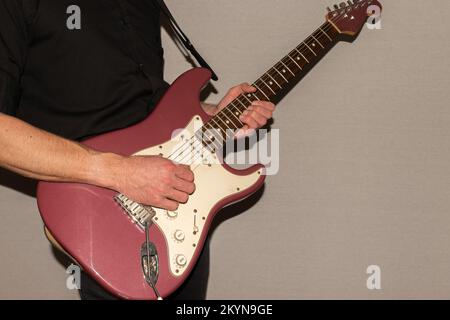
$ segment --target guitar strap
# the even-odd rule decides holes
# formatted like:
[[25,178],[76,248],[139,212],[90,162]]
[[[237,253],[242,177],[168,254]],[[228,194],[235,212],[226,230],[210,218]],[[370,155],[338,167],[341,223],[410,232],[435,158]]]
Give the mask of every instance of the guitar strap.
[[164,14],[168,19],[171,27],[177,37],[183,45],[195,58],[201,67],[209,69],[212,73],[212,79],[216,81],[219,79],[216,74],[213,70],[209,65],[198,52],[193,45],[189,39],[180,27],[167,6],[163,0],[155,0],[158,5]]

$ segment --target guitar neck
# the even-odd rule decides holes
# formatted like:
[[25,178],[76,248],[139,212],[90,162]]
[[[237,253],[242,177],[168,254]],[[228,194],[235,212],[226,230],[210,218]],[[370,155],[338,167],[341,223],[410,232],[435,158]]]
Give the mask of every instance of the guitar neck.
[[[280,92],[292,82],[295,82],[296,78],[300,78],[325,55],[328,51],[336,42],[339,33],[331,23],[326,22],[296,47],[253,83],[253,86],[258,89],[253,96],[253,100],[261,100],[274,101]],[[238,97],[241,99],[246,97]],[[246,95],[247,99],[250,96]]]
[[[275,101],[282,91],[292,83],[296,83],[296,79],[300,78],[326,54],[332,46],[336,43],[339,33],[332,23],[327,22],[322,25],[301,43],[266,72],[251,85],[256,88],[256,92],[249,94],[243,94],[238,97],[214,117],[204,126],[203,131],[218,131],[224,140],[230,135],[226,133],[230,130],[234,131],[243,127],[243,123],[239,119],[240,115],[256,100]],[[208,144],[212,141],[203,141]]]

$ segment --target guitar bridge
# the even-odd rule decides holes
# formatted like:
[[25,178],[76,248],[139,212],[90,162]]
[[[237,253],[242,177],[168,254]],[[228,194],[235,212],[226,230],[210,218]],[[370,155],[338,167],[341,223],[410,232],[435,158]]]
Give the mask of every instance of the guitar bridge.
[[155,210],[151,207],[145,206],[130,199],[123,194],[119,194],[114,197],[114,199],[122,208],[125,212],[131,219],[135,223],[140,227],[144,229],[147,223],[151,223],[151,221],[156,214]]

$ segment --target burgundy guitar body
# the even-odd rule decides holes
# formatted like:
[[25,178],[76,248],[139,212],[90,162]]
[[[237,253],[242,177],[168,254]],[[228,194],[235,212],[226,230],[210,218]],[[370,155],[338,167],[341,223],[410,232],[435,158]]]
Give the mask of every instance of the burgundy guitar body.
[[[113,199],[117,192],[89,185],[66,183],[49,183],[41,182],[38,187],[38,205],[46,227],[57,242],[86,272],[108,290],[123,298],[130,299],[156,299],[154,292],[146,282],[142,272],[140,251],[145,239],[144,231],[133,222]],[[140,123],[128,128],[98,136],[83,143],[97,151],[110,152],[125,155],[131,155],[147,148],[161,144],[171,139],[174,130],[186,127],[195,116],[200,116],[205,123],[209,120],[209,116],[205,114],[200,105],[199,95],[201,88],[210,80],[210,72],[205,69],[196,68],[182,75],[174,82],[151,115]],[[169,264],[172,263],[167,250],[167,241],[171,241],[170,235],[166,238],[157,225],[153,224],[150,230],[150,239],[157,247],[159,258],[159,279],[156,285],[161,296],[166,297],[177,289],[184,281],[189,274],[200,254],[212,220],[216,213],[226,205],[240,200],[255,192],[263,185],[264,175],[260,174],[258,179],[249,187],[223,199],[214,205],[210,212],[202,214],[207,217],[192,259],[183,275],[177,277],[170,271]],[[240,172],[222,163],[225,169],[234,175],[247,176],[259,171],[262,167],[258,165]]]
[[[40,183],[38,189],[38,205],[50,240],[74,259],[85,271],[105,288],[119,297],[130,299],[153,299],[170,295],[185,281],[198,259],[214,217],[226,205],[242,200],[258,190],[264,184],[265,174],[263,166],[257,165],[241,171],[236,170],[221,162],[216,147],[209,151],[202,152],[202,164],[189,164],[194,172],[196,189],[186,204],[182,204],[173,212],[147,207],[113,191],[89,185],[66,183]],[[192,145],[200,128],[219,129],[221,141],[227,129],[238,129],[242,127],[239,117],[255,100],[273,100],[295,77],[301,77],[345,35],[354,39],[364,26],[368,16],[372,17],[372,24],[376,22],[381,12],[381,4],[376,0],[353,0],[330,9],[326,17],[326,23],[320,26],[315,32],[252,84],[257,89],[255,93],[241,95],[215,116],[211,118],[202,111],[199,99],[200,90],[210,79],[210,71],[198,68],[185,73],[174,82],[150,116],[140,123],[128,128],[105,134],[85,141],[86,145],[96,150],[126,155],[158,155],[183,163],[172,156],[181,147]],[[211,136],[197,140],[209,147],[214,144]],[[183,128],[187,129],[174,135],[174,130]]]

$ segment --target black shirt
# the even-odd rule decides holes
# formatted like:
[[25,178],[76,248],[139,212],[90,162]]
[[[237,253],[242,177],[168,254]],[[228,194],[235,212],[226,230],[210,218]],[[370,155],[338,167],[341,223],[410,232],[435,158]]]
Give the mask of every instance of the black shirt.
[[0,0],[0,111],[17,117],[44,130],[72,139],[77,139],[128,126],[145,118],[168,86],[163,80],[163,50],[161,45],[159,8],[153,0]]

